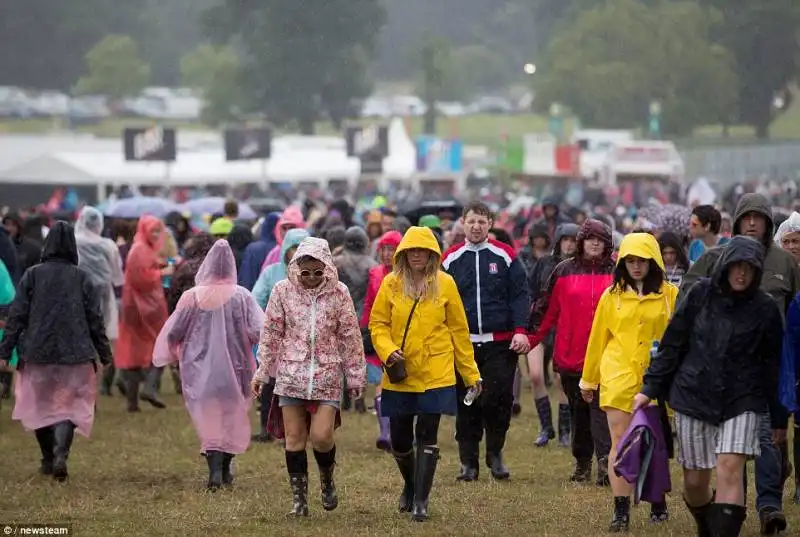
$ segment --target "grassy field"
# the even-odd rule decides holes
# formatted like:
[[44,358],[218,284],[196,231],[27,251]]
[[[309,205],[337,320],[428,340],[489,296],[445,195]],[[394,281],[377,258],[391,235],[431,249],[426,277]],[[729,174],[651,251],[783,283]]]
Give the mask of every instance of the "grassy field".
[[[440,118],[437,125],[438,135],[445,137],[460,137],[468,144],[497,145],[504,135],[515,138],[528,133],[545,132],[548,127],[547,117],[533,114],[518,114],[516,115],[477,115],[458,118]],[[730,139],[722,139],[722,128],[718,126],[705,126],[697,129],[691,138],[679,140],[680,144],[685,146],[750,143],[755,142],[753,129],[746,126],[732,126],[729,130]],[[0,120],[0,133],[44,133],[65,128],[63,123],[47,119],[33,119],[29,120]],[[99,136],[118,138],[124,127],[152,125],[151,120],[133,119],[109,119],[93,125],[78,127],[79,132],[91,133]],[[800,106],[795,106],[774,122],[771,129],[772,139],[800,139]],[[412,137],[422,133],[422,118],[411,118],[408,123]],[[175,126],[182,130],[203,130],[207,128],[197,123],[177,123]],[[331,124],[320,122],[316,129],[319,134],[334,134]],[[564,127],[567,134],[573,130],[573,123],[571,119],[566,119]]]
[[[493,482],[483,467],[480,482],[467,484],[454,481],[458,466],[457,449],[453,437],[453,419],[444,420],[440,438],[442,457],[432,493],[430,522],[418,525],[394,510],[402,483],[391,457],[375,450],[375,416],[347,413],[337,434],[339,462],[336,476],[341,506],[328,514],[321,509],[316,468],[310,455],[310,519],[298,520],[287,516],[291,501],[281,446],[253,444],[247,453],[236,459],[236,489],[208,495],[203,489],[207,469],[181,399],[167,394],[168,410],[158,411],[148,408],[138,415],[127,415],[121,396],[100,399],[93,439],[77,438],[69,461],[70,481],[62,485],[37,474],[40,453],[34,437],[10,419],[11,403],[5,401],[0,415],[0,527],[4,523],[72,523],[75,536],[182,536],[235,535],[241,537],[282,536],[325,536],[372,537],[389,535],[452,536],[482,535],[586,537],[605,533],[612,509],[611,490],[566,483],[572,465],[568,451],[553,446],[540,450],[530,446],[538,427],[528,391],[522,415],[513,421],[505,457],[513,475],[509,482]],[[649,506],[634,509],[631,535],[666,536],[693,536],[693,524],[680,499],[679,472],[673,472],[674,491],[669,501],[673,519],[659,528],[647,524]],[[792,533],[800,527],[800,506],[787,506]],[[743,535],[758,535],[757,517],[752,509]]]

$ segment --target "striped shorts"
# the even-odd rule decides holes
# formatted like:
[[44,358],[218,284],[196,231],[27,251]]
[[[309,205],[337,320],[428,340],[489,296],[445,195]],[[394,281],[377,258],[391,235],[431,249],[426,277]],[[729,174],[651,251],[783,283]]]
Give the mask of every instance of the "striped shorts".
[[679,462],[685,469],[694,470],[707,470],[715,468],[718,454],[738,454],[753,458],[760,454],[759,439],[760,416],[753,412],[746,412],[728,420],[719,425],[713,425],[675,412],[675,419],[679,449]]

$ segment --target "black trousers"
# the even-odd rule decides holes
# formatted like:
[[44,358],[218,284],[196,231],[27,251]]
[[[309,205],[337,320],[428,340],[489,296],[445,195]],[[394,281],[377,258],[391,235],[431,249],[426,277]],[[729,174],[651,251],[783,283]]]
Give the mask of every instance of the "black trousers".
[[518,354],[509,349],[510,341],[473,344],[476,360],[483,382],[483,393],[471,406],[464,405],[463,400],[467,390],[463,381],[457,373],[457,382],[458,408],[456,422],[456,440],[458,441],[460,457],[463,464],[477,465],[479,457],[479,446],[485,430],[486,436],[486,454],[499,455],[503,449],[510,424],[513,401],[513,392],[514,378],[518,362]]
[[[438,433],[441,415],[437,414],[421,414],[416,416],[409,415],[390,418],[390,435],[392,447],[395,452],[399,454],[404,454],[412,451],[415,438],[419,450],[426,446],[435,446],[438,442]],[[416,418],[416,429],[414,425],[415,416]]]
[[581,375],[567,372],[560,372],[562,386],[568,399],[571,413],[572,453],[577,461],[590,461],[595,454],[599,459],[608,457],[611,447],[610,433],[606,416],[599,406],[599,393],[595,392],[592,403],[586,403],[582,398],[579,386]]

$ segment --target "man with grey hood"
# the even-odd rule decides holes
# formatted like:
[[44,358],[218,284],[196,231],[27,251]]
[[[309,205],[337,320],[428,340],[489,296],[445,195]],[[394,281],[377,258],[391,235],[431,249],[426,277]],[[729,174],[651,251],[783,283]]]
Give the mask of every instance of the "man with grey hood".
[[[760,194],[750,193],[742,196],[734,213],[733,234],[750,236],[763,244],[766,251],[763,276],[760,287],[776,302],[785,322],[785,314],[794,297],[800,292],[800,269],[790,253],[773,244],[774,222],[770,205],[766,197]],[[786,432],[788,421],[788,414],[780,416],[762,415],[759,435],[761,455],[756,458],[756,471],[757,507],[761,524],[761,534],[773,535],[786,529],[787,523],[782,508],[782,494],[784,481],[791,474],[788,464],[788,446]],[[683,279],[679,302],[699,279],[711,276],[715,265],[727,246],[723,245],[707,250],[692,266]],[[778,424],[779,431],[773,437],[771,423]]]

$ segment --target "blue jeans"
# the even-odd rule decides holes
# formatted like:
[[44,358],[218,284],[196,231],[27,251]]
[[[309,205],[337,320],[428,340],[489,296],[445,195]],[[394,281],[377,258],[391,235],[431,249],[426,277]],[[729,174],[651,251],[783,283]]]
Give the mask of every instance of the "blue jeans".
[[761,455],[756,458],[755,467],[757,497],[756,504],[758,512],[767,507],[772,507],[782,511],[782,479],[783,465],[781,451],[772,441],[772,434],[770,416],[768,412],[760,415],[759,436]]

